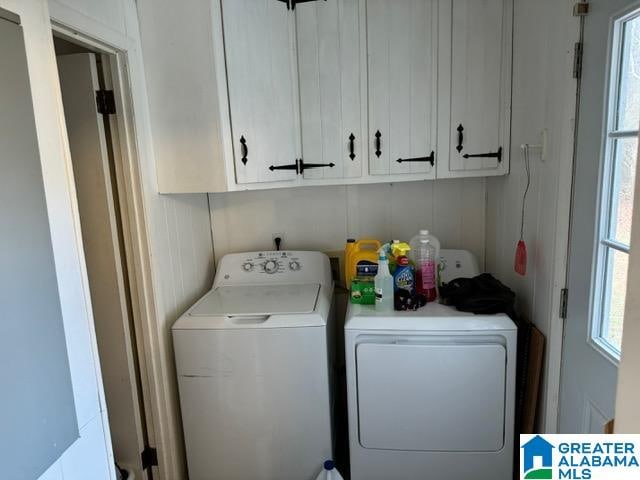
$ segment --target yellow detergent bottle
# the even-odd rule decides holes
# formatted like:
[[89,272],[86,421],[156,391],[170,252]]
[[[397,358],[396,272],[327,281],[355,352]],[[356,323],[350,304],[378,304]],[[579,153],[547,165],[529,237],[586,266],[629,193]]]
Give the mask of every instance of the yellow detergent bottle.
[[348,238],[345,246],[344,253],[343,263],[344,275],[344,284],[347,289],[351,288],[350,287],[349,275],[350,269],[350,256],[355,246],[356,240],[352,238]]
[[363,239],[347,244],[345,251],[345,264],[346,268],[345,277],[346,288],[350,288],[352,279],[357,276],[362,277],[369,277],[374,278],[377,272],[378,254],[381,244],[378,240],[368,239]]

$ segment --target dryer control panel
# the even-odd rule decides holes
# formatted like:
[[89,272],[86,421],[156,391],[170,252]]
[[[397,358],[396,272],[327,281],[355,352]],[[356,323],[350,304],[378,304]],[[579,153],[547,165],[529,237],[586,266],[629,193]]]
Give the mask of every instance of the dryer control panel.
[[220,260],[213,287],[220,285],[261,284],[316,284],[331,285],[332,281],[328,256],[320,252],[288,251],[266,251],[231,254],[226,255]]

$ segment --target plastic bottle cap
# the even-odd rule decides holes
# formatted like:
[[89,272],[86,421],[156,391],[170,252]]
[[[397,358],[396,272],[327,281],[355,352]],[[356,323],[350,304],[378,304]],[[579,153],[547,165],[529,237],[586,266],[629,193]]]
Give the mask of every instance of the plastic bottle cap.
[[352,238],[348,238],[347,241],[347,243],[355,243],[356,241],[356,240]]
[[423,236],[429,235],[429,231],[425,229],[426,230],[421,230],[419,231],[419,235],[425,235]]
[[335,463],[331,460],[326,460],[324,463],[324,469],[329,471],[334,469],[335,467]]
[[402,255],[402,256],[397,257],[397,264],[401,266],[404,266],[409,265],[409,260],[406,256]]

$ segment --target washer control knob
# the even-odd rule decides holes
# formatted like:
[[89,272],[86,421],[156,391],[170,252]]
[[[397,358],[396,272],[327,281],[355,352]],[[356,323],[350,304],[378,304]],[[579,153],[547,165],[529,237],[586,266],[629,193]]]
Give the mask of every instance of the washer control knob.
[[291,261],[289,264],[289,266],[290,270],[295,271],[299,271],[301,268],[301,266],[299,262],[297,261]]
[[272,260],[268,260],[264,265],[264,271],[269,274],[273,274],[277,272],[279,267],[279,265],[276,261]]
[[250,262],[246,262],[242,265],[242,269],[246,272],[250,272],[253,270],[254,266],[254,264]]

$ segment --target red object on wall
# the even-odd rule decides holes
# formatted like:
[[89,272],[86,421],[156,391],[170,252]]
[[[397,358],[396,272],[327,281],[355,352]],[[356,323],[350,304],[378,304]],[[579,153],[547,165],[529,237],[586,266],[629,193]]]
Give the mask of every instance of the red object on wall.
[[514,268],[517,273],[523,276],[527,275],[526,274],[527,264],[527,249],[525,243],[523,239],[519,240],[517,245],[514,264]]

